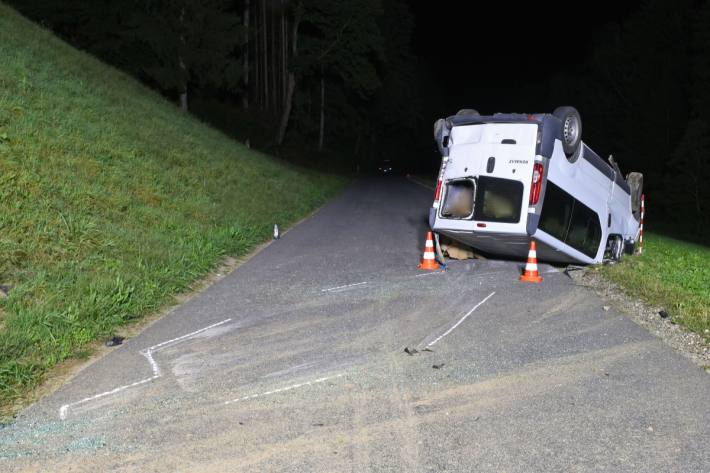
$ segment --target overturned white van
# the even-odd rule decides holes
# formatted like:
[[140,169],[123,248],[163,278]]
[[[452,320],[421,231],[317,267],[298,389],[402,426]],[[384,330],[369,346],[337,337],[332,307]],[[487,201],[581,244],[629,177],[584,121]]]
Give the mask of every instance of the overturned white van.
[[606,259],[618,260],[624,253],[633,251],[639,232],[642,174],[632,173],[625,179],[611,157],[609,165],[581,141],[582,124],[580,114],[572,107],[560,107],[552,114],[498,114],[483,116],[469,109],[435,123],[434,134],[442,159],[433,206],[430,211],[430,225],[434,231],[482,251],[497,255],[523,258],[527,255],[530,239],[538,242],[537,255],[542,261],[589,264],[602,262]]

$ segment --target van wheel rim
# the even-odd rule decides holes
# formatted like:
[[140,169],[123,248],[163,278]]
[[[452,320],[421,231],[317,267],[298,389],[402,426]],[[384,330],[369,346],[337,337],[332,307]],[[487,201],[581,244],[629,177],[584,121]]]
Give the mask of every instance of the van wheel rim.
[[566,143],[571,145],[577,142],[579,134],[579,126],[577,118],[574,116],[568,116],[565,120],[563,129],[564,137]]
[[614,255],[614,259],[618,261],[620,260],[623,252],[623,242],[622,238],[618,237],[615,238]]

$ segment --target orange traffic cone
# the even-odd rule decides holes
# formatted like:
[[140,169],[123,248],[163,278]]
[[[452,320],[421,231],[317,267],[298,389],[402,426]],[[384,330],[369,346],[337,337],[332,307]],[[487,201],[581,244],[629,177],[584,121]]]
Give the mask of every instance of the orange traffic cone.
[[431,231],[428,231],[424,250],[422,258],[418,268],[425,270],[436,270],[440,269],[440,265],[436,262],[434,250],[433,235]]
[[528,282],[532,282],[539,283],[544,279],[540,276],[537,265],[536,247],[536,243],[533,239],[530,244],[530,247],[527,261],[523,275],[520,276],[520,281]]

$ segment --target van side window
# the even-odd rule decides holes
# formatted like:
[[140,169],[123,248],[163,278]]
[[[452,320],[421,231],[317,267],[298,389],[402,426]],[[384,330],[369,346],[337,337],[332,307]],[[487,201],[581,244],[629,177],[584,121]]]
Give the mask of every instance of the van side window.
[[595,257],[600,245],[602,233],[599,217],[596,212],[574,198],[555,184],[548,180],[540,220],[539,228],[554,237],[590,257]]
[[564,242],[566,239],[573,208],[574,206],[574,198],[550,181],[548,180],[540,219],[539,228],[554,237]]
[[601,239],[602,233],[598,214],[577,200],[575,203],[572,219],[568,233],[566,243],[579,251],[592,258],[596,256]]

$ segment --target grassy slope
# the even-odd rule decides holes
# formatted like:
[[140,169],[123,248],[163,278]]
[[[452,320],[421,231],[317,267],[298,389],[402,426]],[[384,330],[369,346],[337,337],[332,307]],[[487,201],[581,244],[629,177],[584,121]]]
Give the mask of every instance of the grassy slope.
[[665,307],[672,316],[675,321],[702,335],[710,342],[710,248],[654,234],[647,234],[644,254],[639,257],[627,257],[620,264],[602,267],[602,274],[625,289],[629,293],[653,304]]
[[207,272],[225,255],[242,255],[269,236],[274,221],[284,225],[301,218],[339,191],[345,180],[307,172],[248,149],[185,114],[131,78],[75,50],[0,3],[0,283],[15,286],[7,299],[0,299],[0,410],[6,409],[39,381],[46,370],[65,358],[80,355],[90,341],[110,335],[115,328],[155,309]]

